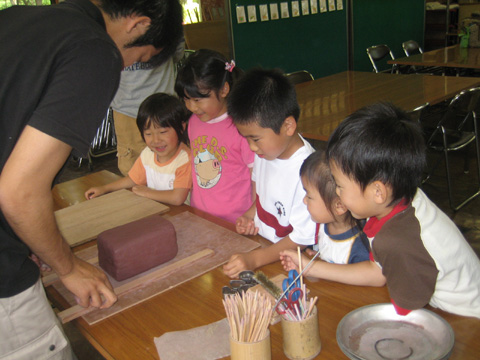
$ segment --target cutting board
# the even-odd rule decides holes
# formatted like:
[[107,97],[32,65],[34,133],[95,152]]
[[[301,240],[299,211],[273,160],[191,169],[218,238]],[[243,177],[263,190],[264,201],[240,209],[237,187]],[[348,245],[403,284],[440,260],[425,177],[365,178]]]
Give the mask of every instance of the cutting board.
[[[131,282],[143,282],[143,286],[135,287],[132,291],[119,295],[118,300],[111,308],[93,311],[83,316],[89,325],[93,324],[131,307],[161,293],[169,290],[189,280],[199,276],[227,262],[233,254],[250,251],[261,246],[257,242],[201,218],[189,212],[184,212],[174,216],[162,215],[172,222],[176,230],[178,249],[178,253],[175,258],[157,267],[120,282],[107,275],[112,285],[116,289]],[[181,267],[163,277],[152,280],[149,279],[149,274],[184,259],[205,249],[210,249],[214,250],[213,254]],[[77,256],[87,261],[94,259],[91,263],[98,266],[97,256],[98,252],[96,245],[76,252]],[[51,285],[73,306],[76,302],[72,294],[65,288],[61,282],[56,282]],[[217,296],[222,297],[220,288]],[[225,284],[229,279],[225,275]],[[192,304],[196,300],[192,299]]]
[[169,210],[169,207],[153,200],[136,195],[130,191],[122,189],[96,198],[73,205],[55,212],[56,220],[61,233],[70,246],[76,246],[88,241],[96,238],[101,232],[145,217],[151,215],[163,213]]

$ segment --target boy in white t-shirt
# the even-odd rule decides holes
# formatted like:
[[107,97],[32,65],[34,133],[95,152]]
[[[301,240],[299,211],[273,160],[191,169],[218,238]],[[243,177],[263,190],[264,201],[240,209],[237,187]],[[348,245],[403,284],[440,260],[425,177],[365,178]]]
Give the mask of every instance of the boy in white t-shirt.
[[252,179],[256,192],[256,201],[236,222],[237,233],[248,235],[259,234],[272,242],[271,246],[254,250],[248,253],[233,255],[224,267],[225,274],[233,278],[244,270],[252,270],[278,260],[280,251],[287,249],[296,249],[298,245],[303,248],[315,242],[315,224],[311,219],[303,200],[305,193],[300,179],[299,170],[303,162],[314,150],[312,146],[300,136],[297,130],[297,123],[300,112],[294,87],[282,73],[276,70],[255,69],[246,73],[239,81],[233,89],[228,100],[228,111],[240,134],[247,139],[251,150],[256,153],[252,175]]

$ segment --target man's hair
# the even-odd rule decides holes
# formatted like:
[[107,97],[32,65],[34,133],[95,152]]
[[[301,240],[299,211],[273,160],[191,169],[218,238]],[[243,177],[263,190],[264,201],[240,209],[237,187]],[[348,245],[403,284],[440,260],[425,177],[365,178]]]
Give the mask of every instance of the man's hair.
[[149,63],[155,66],[161,65],[174,54],[177,47],[183,39],[183,9],[178,0],[99,0],[99,7],[109,16],[113,19],[130,16],[130,15],[147,16],[152,20],[147,32],[126,46],[132,47],[152,45],[157,49],[161,49],[161,52],[150,59]]
[[183,102],[175,96],[163,93],[156,93],[147,97],[141,104],[139,108],[136,123],[143,140],[145,140],[143,132],[151,127],[152,123],[158,127],[170,127],[174,129],[180,142],[188,143],[185,127],[191,114],[186,108]]
[[393,203],[403,199],[412,200],[422,179],[422,173],[426,165],[426,151],[425,142],[419,124],[411,119],[407,113],[389,103],[378,103],[363,108],[350,115],[335,129],[328,142],[326,152],[328,161],[333,160],[343,173],[358,183],[363,190],[372,182],[377,181],[390,185],[392,189]]
[[261,69],[252,69],[244,74],[233,88],[228,98],[228,113],[232,117],[234,124],[245,124],[256,123],[261,127],[266,128],[270,128],[277,134],[279,133],[282,125],[287,117],[292,116],[298,121],[300,110],[297,100],[294,86],[286,77],[282,72],[276,69],[271,70]]

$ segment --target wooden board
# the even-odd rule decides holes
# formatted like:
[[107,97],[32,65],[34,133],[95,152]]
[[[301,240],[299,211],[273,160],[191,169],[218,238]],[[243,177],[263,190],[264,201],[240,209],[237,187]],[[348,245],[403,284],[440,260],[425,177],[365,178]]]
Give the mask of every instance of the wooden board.
[[[260,246],[257,242],[235,233],[225,228],[203,219],[189,212],[184,212],[174,216],[163,215],[173,223],[177,234],[178,252],[177,256],[170,261],[148,271],[126,280],[119,282],[109,276],[113,288],[118,288],[129,282],[138,281],[139,278],[143,278],[144,284],[134,290],[118,296],[118,301],[111,308],[92,311],[82,317],[91,325],[183,283],[207,272],[227,262],[233,254],[250,251]],[[213,249],[215,254],[203,258],[187,266],[183,266],[167,276],[153,280],[149,280],[149,274],[163,267],[167,267],[172,264],[199,252],[205,249]],[[52,285],[73,307],[77,303],[72,295],[60,282],[56,282]],[[96,245],[75,253],[81,258],[87,261],[99,255]]]
[[60,210],[56,211],[55,215],[60,231],[70,246],[75,246],[96,238],[101,232],[145,217],[151,215],[163,213],[169,210],[169,207],[156,201],[139,196],[127,190],[120,190],[86,201],[82,202]]
[[[210,249],[204,249],[204,250],[176,262],[172,263],[166,267],[163,267],[155,271],[133,281],[128,282],[123,285],[116,288],[114,290],[117,296],[123,295],[130,291],[142,286],[147,281],[151,281],[159,279],[184,266],[189,266],[194,262],[205,257],[210,256],[214,254],[214,250]],[[85,308],[79,305],[76,305],[57,314],[63,324],[95,310],[95,308]]]

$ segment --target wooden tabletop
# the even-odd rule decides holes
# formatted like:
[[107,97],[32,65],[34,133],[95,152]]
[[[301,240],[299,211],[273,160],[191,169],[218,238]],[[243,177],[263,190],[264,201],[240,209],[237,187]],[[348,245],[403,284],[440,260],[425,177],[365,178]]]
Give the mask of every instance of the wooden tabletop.
[[[91,326],[82,319],[73,320],[75,324],[96,349],[107,359],[159,359],[153,339],[167,332],[190,329],[215,322],[225,317],[225,313],[222,303],[222,287],[230,283],[220,267]],[[378,303],[390,302],[386,287],[379,288],[351,286],[327,281],[312,282],[306,278],[305,282],[312,296],[318,296],[318,317],[322,350],[316,359],[347,359],[338,346],[336,339],[337,325],[346,314],[362,306]],[[453,315],[427,307],[449,322],[455,333],[455,345],[450,360],[477,360],[480,353],[480,320]],[[63,193],[63,203],[73,203],[82,201],[83,193],[93,180],[100,184],[109,182],[114,176],[110,172],[103,171],[56,186],[53,190],[55,196],[59,193]],[[272,349],[272,360],[284,359],[281,324],[270,326]],[[174,215],[185,211],[189,211],[210,221],[235,231],[233,225],[187,206],[172,206],[169,214]],[[260,268],[269,277],[285,273],[279,262]],[[52,287],[48,287],[47,292],[51,300],[61,308],[69,305]],[[69,199],[65,198],[65,186],[69,189]],[[264,242],[258,236],[253,238]]]
[[392,64],[406,65],[443,67],[458,68],[480,69],[480,48],[461,48],[459,44],[422,53],[387,61]]
[[414,74],[405,75],[365,72],[347,71],[296,85],[297,98],[301,109],[301,113],[298,126],[300,132],[305,138],[327,141],[330,135],[342,120],[350,114],[364,106],[380,101],[388,101],[408,111],[426,103],[433,105],[452,97],[462,90],[480,85],[480,78],[435,76]]

